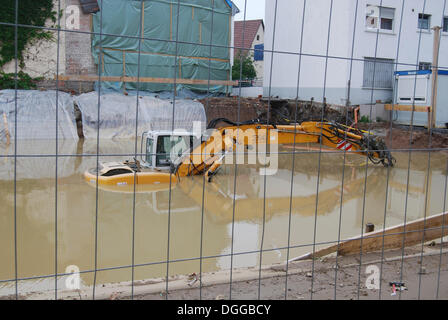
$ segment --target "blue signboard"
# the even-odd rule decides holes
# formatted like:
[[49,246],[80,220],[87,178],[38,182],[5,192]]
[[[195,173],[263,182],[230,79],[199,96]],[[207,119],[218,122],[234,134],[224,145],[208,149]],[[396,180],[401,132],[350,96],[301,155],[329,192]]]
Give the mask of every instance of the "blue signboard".
[[261,45],[255,45],[254,57],[254,61],[263,61],[264,59],[264,44],[259,44]]

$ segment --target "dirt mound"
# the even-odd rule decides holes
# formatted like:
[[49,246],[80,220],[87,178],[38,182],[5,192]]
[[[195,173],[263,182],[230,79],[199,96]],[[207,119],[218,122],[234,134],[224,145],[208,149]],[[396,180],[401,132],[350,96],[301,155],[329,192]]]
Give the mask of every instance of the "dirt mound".
[[269,119],[270,123],[283,124],[293,122],[296,118],[299,123],[306,121],[319,121],[323,118],[327,121],[331,121],[345,124],[346,123],[351,124],[353,117],[353,108],[320,103],[312,101],[302,101],[279,99],[231,97],[220,97],[218,98],[207,98],[199,100],[205,107],[208,121],[218,118],[226,118],[234,122],[251,120],[256,118],[267,119],[268,107],[270,103],[270,110]]
[[[390,123],[384,122],[377,123],[358,123],[357,128],[365,130],[374,130],[382,135],[389,149],[441,149],[448,148],[448,131],[433,131],[430,136],[426,128],[416,127],[411,128],[404,126],[393,125],[392,132],[390,129]],[[278,119],[279,114],[273,111],[273,109],[279,110],[281,115],[286,115],[289,120],[294,120],[297,106],[297,121],[300,122],[313,120],[319,122],[322,118],[322,107],[324,120],[351,125],[353,120],[353,108],[326,104],[310,101],[303,101],[271,99],[271,113],[269,118],[271,122],[282,123],[281,119]],[[205,106],[208,121],[218,118],[226,118],[235,122],[239,120],[244,121],[265,117],[268,110],[268,102],[266,98],[257,98],[221,97],[219,98],[207,98],[199,101]]]
[[[411,135],[411,130],[401,129],[395,128],[391,130],[393,131],[388,130],[386,141],[390,149],[433,149],[448,148],[448,135],[446,134],[432,133],[432,136],[426,131],[422,131],[420,130],[412,132],[412,138]],[[390,142],[392,136],[392,144]]]

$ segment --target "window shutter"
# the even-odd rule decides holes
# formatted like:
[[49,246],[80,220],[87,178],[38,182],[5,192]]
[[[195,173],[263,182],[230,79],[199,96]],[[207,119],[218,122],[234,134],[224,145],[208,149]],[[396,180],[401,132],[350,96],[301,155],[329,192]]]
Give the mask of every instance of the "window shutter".
[[380,7],[380,17],[383,18],[390,19],[394,19],[395,9],[391,8],[388,8]]
[[370,88],[393,88],[393,75],[394,67],[393,60],[385,59],[365,58],[364,67],[364,72],[363,87]]

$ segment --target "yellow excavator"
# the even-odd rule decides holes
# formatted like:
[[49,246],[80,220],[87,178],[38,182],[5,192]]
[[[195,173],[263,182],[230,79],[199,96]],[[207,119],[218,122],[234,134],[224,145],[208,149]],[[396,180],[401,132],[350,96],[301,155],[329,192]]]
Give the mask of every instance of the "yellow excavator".
[[[100,163],[98,167],[86,171],[84,175],[86,181],[92,185],[115,191],[130,191],[136,183],[137,191],[156,191],[163,190],[176,183],[183,177],[205,174],[208,181],[215,175],[227,156],[233,156],[239,150],[248,153],[269,155],[274,145],[313,143],[329,148],[367,156],[372,163],[386,166],[393,166],[395,161],[382,139],[359,129],[330,122],[309,121],[296,124],[280,125],[270,124],[259,119],[238,123],[220,117],[210,122],[205,133],[197,134],[186,132],[152,131],[144,132],[141,138],[140,160],[118,162]],[[218,127],[221,122],[227,125]]]

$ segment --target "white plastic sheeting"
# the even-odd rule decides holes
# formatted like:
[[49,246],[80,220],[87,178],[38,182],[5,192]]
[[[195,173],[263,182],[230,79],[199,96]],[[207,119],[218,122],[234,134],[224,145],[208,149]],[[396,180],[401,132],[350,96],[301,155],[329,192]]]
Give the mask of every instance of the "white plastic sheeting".
[[[17,140],[32,139],[55,139],[57,130],[59,139],[78,139],[73,106],[73,100],[70,94],[62,92],[58,92],[58,123],[56,123],[56,91],[17,90]],[[14,90],[0,90],[0,116],[6,113],[11,140],[15,140],[15,108],[16,106]],[[0,130],[6,130],[1,122]]]
[[138,122],[137,135],[140,136],[143,132],[152,130],[157,131],[184,130],[192,133],[194,121],[199,122],[203,130],[206,123],[206,116],[204,106],[199,102],[192,100],[176,100],[174,105],[172,100],[164,100],[148,96],[136,96],[111,93],[101,95],[101,100],[99,101],[97,91],[74,97],[76,103],[80,109],[82,114],[83,131],[86,139],[96,139],[98,130],[98,109],[99,105],[99,119],[100,139],[126,139],[135,137],[136,128],[137,100],[138,98]]
[[[58,92],[58,138],[62,140],[71,139],[77,140],[78,136],[74,108],[76,102],[82,114],[83,133],[86,139],[96,139],[98,130],[98,106],[100,106],[99,120],[100,139],[127,139],[135,137],[137,109],[137,96],[133,95],[127,96],[115,93],[108,93],[102,94],[100,104],[97,92],[86,93],[79,96],[72,96],[68,93]],[[161,99],[141,94],[138,98],[138,136],[149,130],[165,131],[178,130],[193,131],[194,121],[199,122],[203,131],[206,125],[206,116],[204,106],[196,100],[176,99],[174,108],[173,99]],[[56,91],[17,90],[17,140],[52,140],[56,138]],[[14,141],[15,109],[15,95],[14,90],[0,90],[0,116],[6,113],[11,140]],[[1,120],[0,125],[0,139],[5,129]]]

